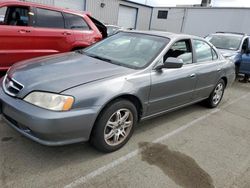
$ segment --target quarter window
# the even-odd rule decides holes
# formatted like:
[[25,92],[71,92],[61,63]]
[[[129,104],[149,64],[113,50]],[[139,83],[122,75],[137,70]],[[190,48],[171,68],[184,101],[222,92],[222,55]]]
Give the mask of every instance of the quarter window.
[[36,25],[37,27],[54,28],[64,28],[64,20],[61,12],[48,10],[47,9],[43,9],[37,8],[37,14]]
[[82,17],[76,15],[70,14],[64,14],[64,15],[66,22],[66,27],[67,29],[80,30],[88,30],[90,29],[88,25]]
[[165,55],[164,58],[164,62],[167,58],[172,57],[177,58],[182,60],[184,64],[189,64],[193,62],[192,49],[191,50],[190,40],[183,40],[176,42],[169,50]]
[[197,62],[199,62],[212,61],[213,59],[212,49],[206,42],[199,40],[194,40],[194,47],[196,54]]

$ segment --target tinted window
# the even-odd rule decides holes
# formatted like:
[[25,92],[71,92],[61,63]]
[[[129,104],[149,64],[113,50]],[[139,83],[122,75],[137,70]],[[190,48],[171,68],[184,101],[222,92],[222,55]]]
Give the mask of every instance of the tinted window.
[[50,10],[37,8],[37,12],[36,25],[37,27],[54,28],[64,28],[64,20],[62,15],[61,12],[53,11]]
[[210,61],[213,60],[212,49],[206,42],[198,40],[194,40],[194,48],[196,52],[197,63],[198,62]]
[[164,62],[167,58],[172,57],[177,58],[182,60],[184,64],[187,64],[192,63],[192,51],[190,43],[190,40],[183,40],[176,42],[170,49],[166,54],[164,57]]
[[157,18],[160,19],[167,19],[168,13],[168,11],[159,10],[158,13],[158,14]]
[[82,17],[76,15],[70,14],[64,14],[66,22],[66,26],[68,29],[79,30],[88,30],[90,29],[88,25]]
[[248,39],[249,38],[245,39],[242,45],[242,52],[245,53],[248,48]]
[[29,22],[29,7],[21,6],[12,6],[8,7],[4,7],[0,8],[0,23],[4,25],[21,26],[28,26]]

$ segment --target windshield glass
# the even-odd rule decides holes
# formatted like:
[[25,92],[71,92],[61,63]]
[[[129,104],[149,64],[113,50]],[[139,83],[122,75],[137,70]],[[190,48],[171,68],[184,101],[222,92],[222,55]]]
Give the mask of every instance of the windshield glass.
[[127,67],[136,69],[145,67],[152,62],[152,61],[161,51],[164,47],[168,44],[169,40],[168,38],[161,37],[135,33],[119,33],[112,36],[88,48],[84,51],[86,55],[106,61],[115,64]]
[[219,49],[237,50],[238,50],[241,44],[242,36],[230,35],[210,35],[212,36],[208,36],[206,39],[213,44],[213,45]]

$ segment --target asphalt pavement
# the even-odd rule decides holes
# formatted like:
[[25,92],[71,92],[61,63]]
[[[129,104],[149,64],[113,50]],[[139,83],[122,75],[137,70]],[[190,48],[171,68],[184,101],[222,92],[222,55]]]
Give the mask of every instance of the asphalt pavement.
[[196,104],[174,112],[140,123],[137,127],[131,139],[126,146],[116,152],[108,154],[101,153],[92,148],[88,143],[83,143],[59,147],[48,147],[40,145],[22,136],[0,120],[0,188],[53,187],[63,187],[67,188],[78,187],[86,187],[91,188],[100,187],[104,188],[113,187],[121,188],[128,187],[144,188],[161,187],[173,188],[177,187],[194,188],[250,188],[250,83],[246,84],[236,82],[226,90],[222,103],[215,109],[209,109],[199,104]]

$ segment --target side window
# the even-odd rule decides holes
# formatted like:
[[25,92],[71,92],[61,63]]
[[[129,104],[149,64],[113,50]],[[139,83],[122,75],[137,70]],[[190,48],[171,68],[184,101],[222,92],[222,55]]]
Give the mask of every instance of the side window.
[[164,58],[164,62],[167,58],[172,57],[177,58],[183,60],[184,65],[185,64],[189,64],[193,62],[192,50],[190,40],[183,40],[176,42],[169,50],[165,55]]
[[248,48],[248,38],[246,38],[243,43],[242,46],[242,53],[245,53]]
[[61,12],[44,9],[38,8],[37,9],[36,24],[34,25],[38,27],[51,28],[64,28],[64,19]]
[[12,6],[8,7],[4,7],[0,8],[0,24],[2,25],[19,26],[28,26],[29,24],[29,7],[21,6]]
[[213,59],[212,49],[206,42],[199,40],[194,40],[194,47],[196,54],[197,62],[199,62],[212,61]]
[[218,59],[218,55],[214,49],[212,48],[211,47],[212,51],[213,60],[217,60]]
[[82,17],[75,15],[71,14],[67,14],[68,13],[64,14],[64,15],[66,22],[66,27],[67,29],[80,30],[90,30],[89,26],[88,25]]

